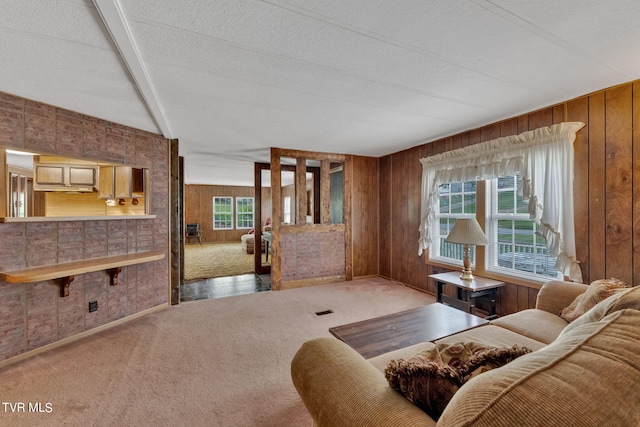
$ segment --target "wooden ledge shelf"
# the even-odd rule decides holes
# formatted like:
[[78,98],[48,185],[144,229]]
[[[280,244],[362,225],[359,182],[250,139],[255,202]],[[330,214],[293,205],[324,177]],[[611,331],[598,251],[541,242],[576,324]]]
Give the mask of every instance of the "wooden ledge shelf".
[[75,275],[104,270],[106,270],[111,277],[111,285],[118,285],[118,276],[124,266],[139,264],[164,259],[165,255],[160,251],[146,251],[141,252],[97,258],[43,266],[33,267],[17,270],[0,272],[0,280],[10,283],[29,283],[57,279],[61,279],[60,285],[61,297],[65,297],[69,295],[69,289]]

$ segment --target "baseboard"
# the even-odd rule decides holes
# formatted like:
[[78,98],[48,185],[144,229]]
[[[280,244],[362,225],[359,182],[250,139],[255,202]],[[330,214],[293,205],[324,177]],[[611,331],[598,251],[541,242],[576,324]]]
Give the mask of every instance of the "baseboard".
[[396,280],[390,278],[386,276],[380,275],[377,276],[380,277],[390,281],[410,288],[430,295],[434,295],[435,296],[436,294],[425,289],[420,288],[414,285],[409,284]]
[[32,357],[53,349],[69,344],[111,328],[128,322],[134,320],[152,313],[164,310],[170,307],[168,304],[162,304],[151,308],[97,327],[80,333],[75,335],[20,354],[4,360],[0,362],[0,369],[10,365]]
[[327,284],[338,282],[345,281],[345,276],[342,275],[338,276],[334,276],[319,278],[306,279],[290,281],[282,281],[279,290],[291,289],[301,287],[318,285]]
[[377,274],[372,274],[370,275],[365,275],[357,276],[353,276],[352,280],[370,279],[374,278],[383,277]]

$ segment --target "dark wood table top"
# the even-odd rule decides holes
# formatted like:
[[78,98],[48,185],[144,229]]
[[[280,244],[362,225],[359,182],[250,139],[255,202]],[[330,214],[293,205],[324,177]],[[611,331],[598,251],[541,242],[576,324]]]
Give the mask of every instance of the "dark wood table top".
[[418,343],[433,341],[460,332],[486,324],[487,320],[440,303],[435,303],[421,307],[371,319],[331,328],[329,330],[335,337],[345,342],[365,358],[371,358],[387,352],[407,347]]

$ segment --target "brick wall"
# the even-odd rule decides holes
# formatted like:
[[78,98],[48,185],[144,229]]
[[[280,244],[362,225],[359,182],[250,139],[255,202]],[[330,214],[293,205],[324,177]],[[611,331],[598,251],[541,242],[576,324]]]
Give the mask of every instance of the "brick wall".
[[345,235],[343,231],[334,231],[321,232],[281,234],[281,244],[282,280],[283,282],[345,275]]
[[[41,153],[134,165],[150,169],[151,214],[156,215],[154,219],[68,221],[0,224],[0,271],[150,250],[165,252],[165,260],[125,267],[120,274],[118,286],[110,286],[108,274],[103,271],[78,275],[72,283],[69,296],[61,299],[56,281],[49,281],[27,284],[11,284],[0,282],[0,361],[156,306],[167,303],[169,286],[168,255],[169,222],[168,215],[169,177],[167,140],[161,136],[0,92],[0,147],[29,150]],[[87,303],[92,300],[98,300],[98,311],[89,314]]]

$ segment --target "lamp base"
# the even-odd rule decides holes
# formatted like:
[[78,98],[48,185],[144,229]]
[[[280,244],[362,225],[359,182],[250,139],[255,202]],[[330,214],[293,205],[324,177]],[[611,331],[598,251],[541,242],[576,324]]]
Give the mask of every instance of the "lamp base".
[[461,274],[460,277],[461,280],[468,280],[473,281],[474,279],[474,277],[471,270],[467,270],[463,269]]

